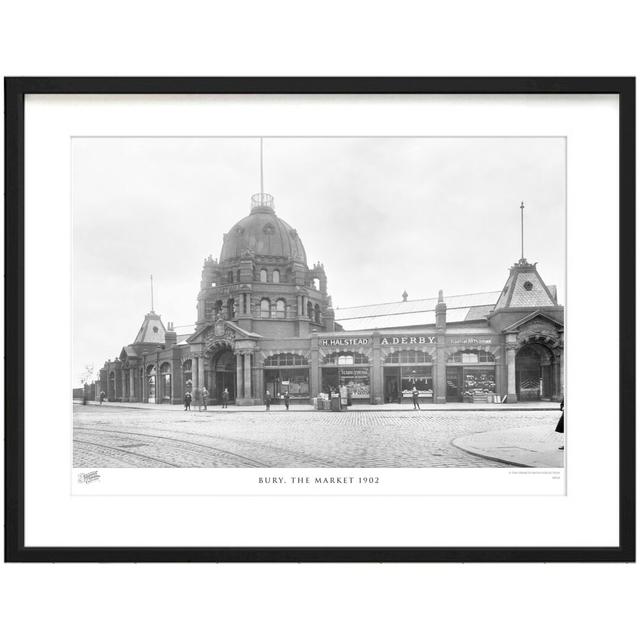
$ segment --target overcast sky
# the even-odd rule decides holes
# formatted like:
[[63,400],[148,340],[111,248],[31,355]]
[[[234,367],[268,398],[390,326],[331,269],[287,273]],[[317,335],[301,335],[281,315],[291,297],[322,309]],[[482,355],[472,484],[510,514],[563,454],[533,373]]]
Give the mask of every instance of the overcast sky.
[[[276,213],[298,231],[305,247],[310,267],[316,260],[324,263],[335,308],[400,300],[405,288],[411,299],[434,297],[440,288],[448,295],[501,290],[511,265],[520,257],[520,201],[525,201],[525,257],[535,262],[546,283],[559,285],[559,302],[564,302],[565,224],[565,147],[563,138],[264,138],[264,190],[274,196]],[[122,346],[132,342],[150,305],[149,274],[155,277],[155,308],[165,322],[191,326],[196,320],[196,303],[203,259],[210,254],[219,259],[223,234],[250,211],[250,195],[259,191],[259,141],[255,138],[81,138],[73,140],[74,322],[73,378],[78,380],[85,364],[93,363],[97,370],[106,359],[118,356]]]

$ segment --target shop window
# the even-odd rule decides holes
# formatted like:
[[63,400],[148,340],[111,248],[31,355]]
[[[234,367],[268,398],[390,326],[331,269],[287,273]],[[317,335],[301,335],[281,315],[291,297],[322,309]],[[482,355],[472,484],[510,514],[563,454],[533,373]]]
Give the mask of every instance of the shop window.
[[359,353],[343,352],[336,352],[326,356],[323,361],[324,364],[348,365],[361,364],[368,364],[369,360],[367,356]]
[[404,350],[400,351],[397,351],[389,355],[385,360],[385,364],[403,364],[426,363],[431,363],[432,359],[429,354],[421,351],[413,350]]
[[276,302],[276,318],[284,319],[286,316],[286,304],[284,300],[279,298]]
[[465,351],[459,351],[451,355],[448,359],[449,363],[473,364],[492,363],[495,361],[493,354],[485,351],[474,351],[469,350]]
[[264,371],[265,381],[265,393],[268,389],[273,399],[281,399],[287,393],[292,398],[308,398],[310,394],[309,385],[309,369],[299,368],[297,369],[269,369]]
[[304,366],[308,366],[308,359],[305,357],[300,355],[289,353],[282,353],[267,357],[264,362],[264,367]]
[[280,283],[280,273],[277,269],[273,271],[272,278],[272,282],[276,284]]
[[265,283],[268,281],[267,276],[268,276],[267,271],[266,269],[261,269],[260,272],[260,282]]
[[185,392],[192,392],[192,360],[190,359],[184,362],[182,366],[183,374],[183,384]]
[[267,298],[262,298],[260,304],[260,318],[271,318],[270,304],[270,300]]

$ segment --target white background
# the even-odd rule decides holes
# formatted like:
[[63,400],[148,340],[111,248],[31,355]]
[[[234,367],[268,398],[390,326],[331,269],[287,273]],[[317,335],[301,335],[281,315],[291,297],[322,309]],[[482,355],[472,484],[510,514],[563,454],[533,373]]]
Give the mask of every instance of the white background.
[[[637,17],[631,14],[631,2],[575,3],[540,2],[517,9],[510,3],[414,3],[324,3],[304,11],[300,3],[229,4],[195,3],[105,3],[101,5],[57,2],[49,5],[25,2],[0,16],[3,75],[346,75],[631,75],[638,74]],[[428,566],[55,566],[2,566],[3,621],[14,638],[213,637],[458,637],[462,636],[540,638],[621,636],[637,628],[638,567],[634,566],[490,566],[482,565]]]

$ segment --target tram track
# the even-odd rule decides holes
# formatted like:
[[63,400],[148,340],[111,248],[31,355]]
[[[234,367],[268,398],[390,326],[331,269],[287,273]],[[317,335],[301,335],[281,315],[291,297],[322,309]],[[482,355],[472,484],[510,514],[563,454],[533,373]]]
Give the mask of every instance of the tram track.
[[[175,448],[180,448],[176,443],[180,443],[193,448],[199,448],[212,451],[230,457],[239,459],[245,462],[244,466],[249,466],[255,468],[271,467],[271,465],[228,450],[213,446],[182,439],[145,433],[106,429],[94,429],[86,427],[76,427],[74,431],[84,431],[90,433],[108,433],[139,438],[148,438],[161,440],[166,444]],[[134,456],[145,457],[152,459],[154,458],[140,454],[124,447],[111,447],[98,443],[89,443],[84,441],[84,444],[93,444],[117,450]],[[163,460],[157,459],[157,461],[165,463],[173,467],[180,467],[183,465],[177,465]],[[191,433],[187,434],[199,437],[208,437],[204,434],[196,434]],[[74,438],[74,442],[82,442]]]

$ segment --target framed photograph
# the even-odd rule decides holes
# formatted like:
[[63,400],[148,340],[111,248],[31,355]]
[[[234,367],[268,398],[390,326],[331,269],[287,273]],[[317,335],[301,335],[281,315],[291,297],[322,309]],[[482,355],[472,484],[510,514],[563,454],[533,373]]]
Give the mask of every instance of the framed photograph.
[[5,558],[9,561],[262,562],[632,562],[635,553],[635,78],[9,78],[5,79],[6,283],[5,298],[6,496]]

